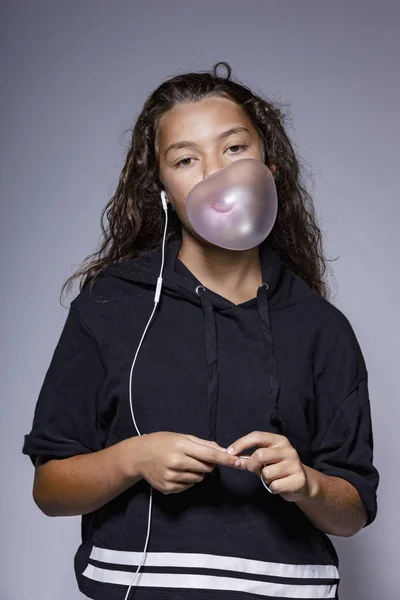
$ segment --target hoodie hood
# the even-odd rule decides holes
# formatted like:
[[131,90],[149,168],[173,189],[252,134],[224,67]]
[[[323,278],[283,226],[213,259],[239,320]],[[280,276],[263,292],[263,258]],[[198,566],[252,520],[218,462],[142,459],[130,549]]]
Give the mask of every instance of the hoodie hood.
[[[208,432],[210,441],[216,441],[216,419],[219,381],[218,370],[218,350],[215,312],[227,313],[237,306],[226,298],[204,287],[178,257],[181,246],[181,239],[166,243],[162,293],[175,297],[182,298],[201,307],[203,312],[208,376]],[[241,304],[240,307],[249,308],[256,304],[259,317],[259,322],[264,342],[265,356],[265,366],[267,370],[269,386],[270,424],[277,432],[282,433],[283,423],[279,405],[280,382],[275,357],[270,315],[270,306],[281,304],[282,300],[278,293],[282,272],[281,261],[277,253],[263,244],[259,249],[262,275],[262,283],[258,289],[255,298]],[[161,248],[135,259],[131,259],[109,266],[102,274],[134,282],[155,289],[161,266]],[[158,310],[162,310],[162,296]]]
[[[201,284],[178,257],[182,241],[178,239],[167,243],[165,251],[165,262],[163,276],[163,288],[165,292],[178,297],[184,297],[199,304],[198,296],[195,291],[197,286]],[[157,249],[134,259],[127,259],[119,263],[115,263],[109,266],[102,272],[101,276],[112,276],[145,285],[155,287],[161,266],[161,249]],[[271,299],[276,294],[282,271],[280,258],[274,250],[264,245],[260,247],[260,259],[263,282],[268,283],[268,298]],[[232,302],[210,291],[213,296],[213,304],[216,309],[225,309],[234,306]]]

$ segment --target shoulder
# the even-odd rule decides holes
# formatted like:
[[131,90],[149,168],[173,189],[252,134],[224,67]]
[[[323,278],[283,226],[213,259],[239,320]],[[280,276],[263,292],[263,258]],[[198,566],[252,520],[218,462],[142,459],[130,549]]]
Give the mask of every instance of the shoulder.
[[101,276],[86,285],[75,297],[70,304],[71,309],[76,311],[79,315],[83,323],[87,325],[92,329],[96,329],[101,323],[105,324],[111,321],[115,321],[122,312],[128,305],[135,312],[145,303],[145,299],[143,295],[143,287],[135,282],[115,275],[112,271],[116,269],[117,265],[111,265],[111,268],[104,271]]
[[284,308],[288,308],[293,307],[293,310],[315,326],[318,330],[326,332],[332,331],[341,332],[345,335],[352,337],[354,333],[353,327],[344,311],[336,306],[328,299],[315,292],[299,275],[288,269],[283,269],[282,277],[285,296]]
[[317,363],[331,361],[334,365],[339,359],[342,365],[346,360],[352,362],[357,361],[361,374],[365,372],[365,365],[360,346],[355,329],[345,311],[337,307],[328,299],[323,297],[310,288],[308,284],[297,274],[285,268],[283,275],[286,289],[286,302],[281,303],[283,307],[292,312],[292,319],[301,324],[301,329],[310,339],[314,357]]

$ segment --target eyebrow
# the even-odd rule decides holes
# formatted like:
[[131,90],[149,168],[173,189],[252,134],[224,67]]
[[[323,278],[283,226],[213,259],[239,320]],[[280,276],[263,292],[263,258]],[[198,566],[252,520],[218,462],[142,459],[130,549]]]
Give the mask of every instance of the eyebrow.
[[[245,132],[250,133],[249,129],[243,126],[237,126],[223,132],[216,136],[216,140],[219,141],[228,137],[236,133]],[[165,157],[170,151],[184,148],[188,148],[197,147],[197,143],[190,141],[184,141],[177,142],[170,145],[166,148]]]

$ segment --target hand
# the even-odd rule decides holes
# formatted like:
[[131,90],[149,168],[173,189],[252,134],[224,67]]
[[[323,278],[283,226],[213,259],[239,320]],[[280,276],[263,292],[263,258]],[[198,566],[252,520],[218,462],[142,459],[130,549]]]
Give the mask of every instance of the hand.
[[156,432],[137,438],[131,438],[139,445],[136,453],[135,470],[154,488],[165,494],[179,493],[193,487],[195,483],[202,481],[207,473],[212,472],[216,464],[240,468],[241,460],[227,453],[225,448],[220,447],[216,442],[202,439],[192,435],[169,432]]
[[247,470],[255,473],[265,480],[272,494],[280,494],[286,501],[297,502],[309,497],[309,489],[306,471],[296,451],[286,437],[277,434],[255,431],[239,439],[226,450],[236,456],[245,450],[256,446],[260,447],[249,457],[240,456],[243,468],[246,464]]

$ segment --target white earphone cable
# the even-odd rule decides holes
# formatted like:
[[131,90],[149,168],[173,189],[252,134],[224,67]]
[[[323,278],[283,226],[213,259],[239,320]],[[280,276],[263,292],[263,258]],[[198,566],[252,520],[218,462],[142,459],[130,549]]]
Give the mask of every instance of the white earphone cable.
[[[129,395],[131,415],[136,430],[138,435],[142,435],[140,432],[135,419],[132,403],[132,373],[141,347],[158,305],[162,288],[162,275],[164,267],[165,257],[165,247],[168,223],[168,207],[165,192],[162,190],[161,195],[162,203],[165,214],[165,221],[162,248],[162,258],[160,272],[157,283],[154,299],[154,306],[152,312],[139,343],[131,366],[129,382]],[[152,504],[153,488],[150,486],[149,508],[147,534],[144,548],[141,560],[133,579],[126,593],[125,600],[127,600],[131,589],[136,580],[140,570],[143,565],[145,560],[150,533],[152,508]]]

